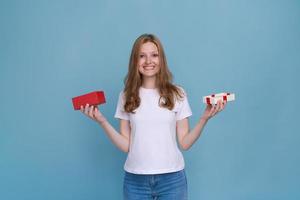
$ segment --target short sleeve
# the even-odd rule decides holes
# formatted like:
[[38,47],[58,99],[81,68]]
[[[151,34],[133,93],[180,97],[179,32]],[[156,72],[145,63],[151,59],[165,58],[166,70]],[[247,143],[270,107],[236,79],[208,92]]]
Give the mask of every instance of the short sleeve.
[[124,91],[120,92],[117,105],[116,110],[114,117],[120,119],[129,120],[129,113],[125,112],[124,107],[124,97],[123,92]]
[[184,96],[183,99],[177,101],[176,110],[176,121],[181,120],[192,115],[192,113],[188,100],[187,95],[183,89],[181,88],[183,92]]

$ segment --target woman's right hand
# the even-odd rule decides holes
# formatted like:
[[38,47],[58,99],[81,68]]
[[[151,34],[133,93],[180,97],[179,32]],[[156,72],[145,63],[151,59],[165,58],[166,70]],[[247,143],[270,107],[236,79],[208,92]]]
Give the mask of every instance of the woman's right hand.
[[90,118],[95,121],[101,124],[107,121],[106,120],[106,119],[99,110],[97,106],[89,106],[89,104],[85,104],[87,105],[85,107],[81,106],[80,109],[82,113],[83,113]]

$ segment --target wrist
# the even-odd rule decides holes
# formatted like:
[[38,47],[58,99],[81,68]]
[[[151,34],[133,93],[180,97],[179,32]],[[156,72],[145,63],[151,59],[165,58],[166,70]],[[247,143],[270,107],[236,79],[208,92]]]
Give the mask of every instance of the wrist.
[[102,126],[108,121],[104,118],[100,120],[97,120],[98,123]]
[[203,117],[201,117],[199,121],[199,122],[206,123],[208,123],[206,122],[210,119]]

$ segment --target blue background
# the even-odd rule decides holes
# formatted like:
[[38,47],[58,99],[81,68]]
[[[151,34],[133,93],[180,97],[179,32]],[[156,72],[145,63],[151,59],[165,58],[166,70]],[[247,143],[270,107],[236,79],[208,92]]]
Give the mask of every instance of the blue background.
[[117,130],[119,121],[113,118],[119,92],[123,89],[123,80],[126,74],[132,43],[142,33],[154,33],[162,40],[170,68],[173,73],[175,83],[183,86],[188,94],[193,115],[190,119],[191,129],[195,125],[205,107],[201,96],[226,91],[236,93],[236,101],[228,103],[226,109],[207,124],[201,137],[189,151],[184,152],[190,199],[222,200],[285,199],[293,200],[300,199],[299,186],[300,182],[299,123],[300,12],[300,2],[296,0],[262,0],[246,1],[242,0],[154,1],[91,1],[71,1],[66,0],[46,1],[26,1],[0,0],[0,101],[1,105],[0,120],[0,199],[7,200],[67,200],[122,199],[123,165],[127,155],[113,146],[101,128],[96,123],[72,109],[71,98],[94,90],[104,90],[108,102],[99,108]]

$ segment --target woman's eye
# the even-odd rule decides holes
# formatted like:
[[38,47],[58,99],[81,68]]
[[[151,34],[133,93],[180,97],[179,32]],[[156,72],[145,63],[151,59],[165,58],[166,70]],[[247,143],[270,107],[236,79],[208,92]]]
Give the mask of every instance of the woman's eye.
[[158,57],[160,55],[157,54],[153,54],[153,57]]
[[143,55],[139,55],[140,58],[143,58],[145,56]]

